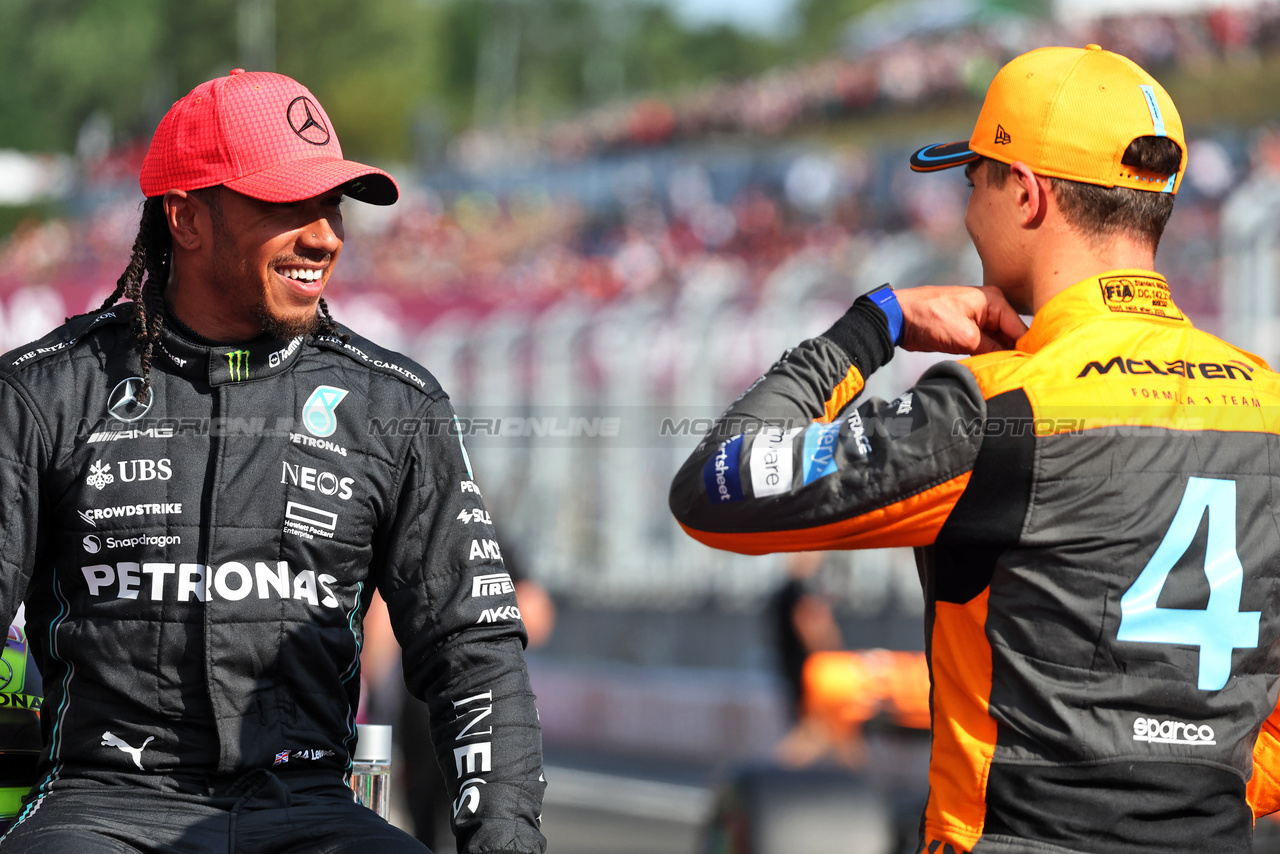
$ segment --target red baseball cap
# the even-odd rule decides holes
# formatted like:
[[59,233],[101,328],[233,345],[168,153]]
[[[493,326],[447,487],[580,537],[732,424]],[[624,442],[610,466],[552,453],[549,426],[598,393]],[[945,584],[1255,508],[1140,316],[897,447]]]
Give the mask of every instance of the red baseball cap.
[[344,159],[336,133],[316,98],[301,84],[281,74],[233,69],[229,75],[199,85],[172,106],[155,131],[140,174],[141,189],[147,197],[161,195],[170,189],[193,190],[222,184],[252,198],[270,202],[299,202],[343,185],[344,195],[375,205],[391,205],[398,199],[398,188],[392,176],[380,169]]

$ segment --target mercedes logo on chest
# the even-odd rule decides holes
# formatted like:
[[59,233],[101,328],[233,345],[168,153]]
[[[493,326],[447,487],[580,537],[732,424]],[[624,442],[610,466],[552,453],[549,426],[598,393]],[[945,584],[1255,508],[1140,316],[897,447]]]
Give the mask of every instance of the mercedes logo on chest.
[[291,101],[287,109],[287,118],[292,129],[299,137],[311,144],[320,146],[328,143],[330,139],[330,133],[324,123],[324,118],[318,106],[310,99],[305,96],[300,96]]
[[143,385],[143,379],[139,377],[130,377],[117,384],[109,396],[107,406],[109,414],[118,420],[124,422],[132,422],[144,416],[150,409],[155,397],[155,391],[154,384],[145,403],[140,402],[137,396]]

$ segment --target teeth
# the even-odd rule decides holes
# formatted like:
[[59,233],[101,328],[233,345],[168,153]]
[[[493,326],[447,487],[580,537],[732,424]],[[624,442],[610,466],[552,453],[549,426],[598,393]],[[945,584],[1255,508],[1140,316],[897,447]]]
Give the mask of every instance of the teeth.
[[308,282],[313,282],[319,280],[322,275],[322,271],[309,269],[295,268],[290,268],[279,271],[286,277],[297,280]]

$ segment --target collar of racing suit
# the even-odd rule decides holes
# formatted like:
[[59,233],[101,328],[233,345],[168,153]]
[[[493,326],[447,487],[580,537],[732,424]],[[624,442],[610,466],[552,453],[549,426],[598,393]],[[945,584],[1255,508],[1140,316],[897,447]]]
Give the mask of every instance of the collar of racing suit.
[[176,373],[195,379],[204,379],[211,387],[263,379],[285,372],[301,352],[304,342],[303,335],[288,341],[264,335],[245,343],[231,344],[198,343],[183,335],[169,323],[165,325],[156,349],[157,357],[166,361]]
[[1125,320],[1141,318],[1169,325],[1191,325],[1189,321],[1172,301],[1168,285],[1164,277],[1154,271],[1142,269],[1119,269],[1105,272],[1076,283],[1053,296],[1036,315],[1028,331],[1016,343],[1017,350],[1033,354],[1050,342],[1064,336],[1077,326],[1110,319]]

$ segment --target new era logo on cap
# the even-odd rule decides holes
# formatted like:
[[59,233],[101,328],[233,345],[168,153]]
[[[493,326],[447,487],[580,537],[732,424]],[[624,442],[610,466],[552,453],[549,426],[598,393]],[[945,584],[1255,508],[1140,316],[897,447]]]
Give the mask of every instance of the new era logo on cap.
[[997,125],[995,137],[995,144],[1005,145],[1011,143],[1011,138],[1010,136],[1001,125]]
[[143,193],[150,198],[172,189],[191,190],[220,185],[265,202],[291,202],[304,200],[340,187],[351,187],[359,180],[359,191],[347,193],[369,203],[385,205],[395,202],[399,191],[392,177],[380,169],[344,159],[336,133],[319,102],[303,85],[283,75],[234,69],[229,76],[202,83],[173,105],[157,127],[139,179]]

